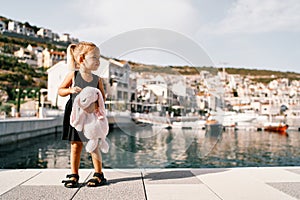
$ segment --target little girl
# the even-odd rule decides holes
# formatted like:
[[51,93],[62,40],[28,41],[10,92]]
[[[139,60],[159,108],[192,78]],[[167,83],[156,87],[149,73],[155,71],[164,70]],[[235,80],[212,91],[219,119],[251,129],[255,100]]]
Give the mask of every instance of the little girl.
[[[78,173],[80,162],[80,156],[83,146],[83,142],[87,140],[82,132],[78,132],[75,128],[70,125],[70,116],[72,109],[72,104],[77,94],[86,86],[90,86],[98,88],[101,92],[104,100],[105,100],[105,95],[102,80],[96,75],[91,72],[97,70],[100,64],[100,51],[98,47],[94,44],[89,42],[81,42],[77,44],[72,44],[68,46],[67,53],[67,64],[73,71],[68,74],[60,86],[57,93],[61,96],[65,96],[70,95],[70,98],[66,105],[64,117],[63,128],[63,134],[62,139],[71,141],[71,174],[67,175],[68,180],[63,180],[65,187],[71,188],[78,187],[78,183],[79,177]],[[87,182],[87,186],[93,187],[102,185],[106,184],[106,180],[102,172],[102,158],[98,147],[92,154],[91,152],[92,161],[94,166],[95,172],[92,179]]]

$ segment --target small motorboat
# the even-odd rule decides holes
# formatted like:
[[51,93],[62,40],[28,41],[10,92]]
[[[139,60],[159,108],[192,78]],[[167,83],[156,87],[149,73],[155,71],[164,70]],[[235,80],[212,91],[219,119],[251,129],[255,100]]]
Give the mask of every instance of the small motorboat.
[[268,123],[264,124],[264,130],[267,131],[271,132],[275,132],[283,134],[286,134],[286,132],[289,126],[286,124],[281,122],[275,123],[277,122],[271,122],[273,123]]

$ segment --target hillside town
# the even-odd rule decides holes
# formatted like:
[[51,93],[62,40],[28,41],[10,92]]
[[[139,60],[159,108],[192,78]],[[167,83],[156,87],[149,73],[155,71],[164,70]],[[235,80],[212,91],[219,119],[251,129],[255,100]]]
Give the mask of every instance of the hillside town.
[[[103,78],[107,101],[106,104],[108,110],[113,111],[135,113],[154,113],[158,116],[165,116],[170,114],[172,116],[197,116],[206,117],[215,111],[221,110],[225,112],[245,113],[250,111],[255,114],[269,116],[276,116],[283,118],[300,118],[300,81],[286,78],[278,78],[272,75],[273,80],[267,84],[252,80],[260,75],[244,76],[237,74],[228,74],[225,67],[220,69],[216,68],[216,75],[204,70],[192,75],[143,72],[137,72],[132,69],[129,61],[103,57],[100,58],[100,68],[94,73]],[[42,99],[41,97],[42,105],[63,110],[67,99],[57,95],[57,88],[69,70],[66,65],[66,51],[57,51],[29,44],[26,48],[21,48],[10,55],[17,57],[20,62],[24,62],[35,68],[43,66],[48,69],[48,88],[43,88]],[[15,34],[51,40],[54,42],[64,42],[61,44],[77,43],[79,39],[71,38],[69,34],[64,34],[60,36],[48,29],[41,28],[36,32],[29,28],[19,22],[11,20],[7,24],[0,20],[0,28],[1,34]],[[31,115],[35,112],[25,107],[21,108],[22,116],[27,116]],[[7,54],[2,51],[1,54]]]
[[[71,43],[75,43],[79,41],[77,38],[72,38],[69,33],[64,33],[60,35],[54,32],[50,29],[45,28],[41,27],[39,28],[35,27],[36,32],[33,27],[27,23],[24,24],[18,21],[12,20],[6,20],[6,21],[0,19],[0,31],[1,35],[11,37],[15,37],[31,41],[46,43],[53,43],[58,48],[62,49],[66,49],[67,45]],[[66,55],[65,51],[50,49],[40,46],[34,46],[30,44],[25,48],[23,47],[13,52],[13,55],[18,58],[20,62],[26,63],[33,67],[43,67],[48,68],[55,64],[59,61],[65,59]],[[0,53],[1,51],[3,55],[7,52],[0,48]]]
[[[142,122],[142,115],[149,115],[164,118],[169,115],[172,117],[193,117],[197,116],[204,120],[212,113],[222,110],[223,126],[232,126],[236,125],[236,121],[226,121],[225,115],[230,112],[235,114],[234,117],[240,120],[242,116],[236,114],[247,114],[253,119],[263,119],[268,122],[269,116],[285,122],[289,119],[300,119],[300,81],[294,80],[290,82],[288,78],[275,79],[268,84],[252,81],[250,77],[245,77],[235,74],[228,74],[225,69],[219,70],[216,76],[207,71],[199,71],[199,74],[191,75],[178,75],[158,73],[140,72],[139,73],[132,71],[129,63],[123,60],[109,59],[102,56],[100,60],[101,65],[95,73],[103,78],[107,100],[106,104],[109,111],[117,112],[139,113],[139,117]],[[62,79],[68,71],[66,65],[66,61],[62,61],[48,69],[48,101],[54,106],[63,109],[67,99],[57,96],[57,88]]]

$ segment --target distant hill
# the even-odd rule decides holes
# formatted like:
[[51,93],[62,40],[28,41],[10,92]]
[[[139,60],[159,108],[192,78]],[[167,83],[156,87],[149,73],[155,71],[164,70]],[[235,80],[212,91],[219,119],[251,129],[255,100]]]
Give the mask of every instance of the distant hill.
[[[196,75],[200,73],[200,71],[206,71],[210,72],[214,74],[219,71],[223,71],[223,68],[219,68],[208,66],[197,67],[185,66],[168,66],[148,65],[140,63],[136,63],[131,61],[128,61],[131,67],[132,67],[132,71],[139,72],[163,73],[168,74],[194,75]],[[225,68],[225,71],[229,74],[238,74],[242,76],[247,76],[253,80],[259,82],[267,83],[271,80],[279,78],[287,78],[291,80],[300,80],[300,73],[292,72],[286,72],[267,70],[250,69],[240,68]]]
[[129,61],[127,62],[130,64],[132,71],[137,72],[143,72],[156,73],[160,73],[178,75],[196,75],[200,73],[200,71],[208,71],[215,75],[218,70],[219,69],[212,67],[204,67],[206,66],[201,67],[181,66],[162,66],[145,64]]
[[299,77],[300,75],[300,73],[292,72],[284,72],[280,71],[264,70],[254,69],[236,68],[225,68],[226,72],[230,74],[238,74],[246,76],[246,75],[255,76],[268,76],[272,75],[281,78],[286,78]]
[[[266,84],[275,79],[284,78],[288,78],[290,81],[295,80],[300,80],[300,73],[292,72],[284,72],[280,71],[264,70],[254,69],[236,68],[227,68],[225,69],[228,74],[238,74],[245,77],[246,76],[252,80],[252,81],[264,83]],[[221,70],[223,69],[218,69]]]

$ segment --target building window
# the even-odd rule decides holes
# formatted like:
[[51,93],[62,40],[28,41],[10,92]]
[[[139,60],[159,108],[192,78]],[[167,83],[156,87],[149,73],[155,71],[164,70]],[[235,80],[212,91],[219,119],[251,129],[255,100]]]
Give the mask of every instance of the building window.
[[122,91],[118,91],[117,95],[117,99],[120,100],[122,99]]
[[128,93],[126,92],[124,92],[124,100],[127,100],[128,98]]

